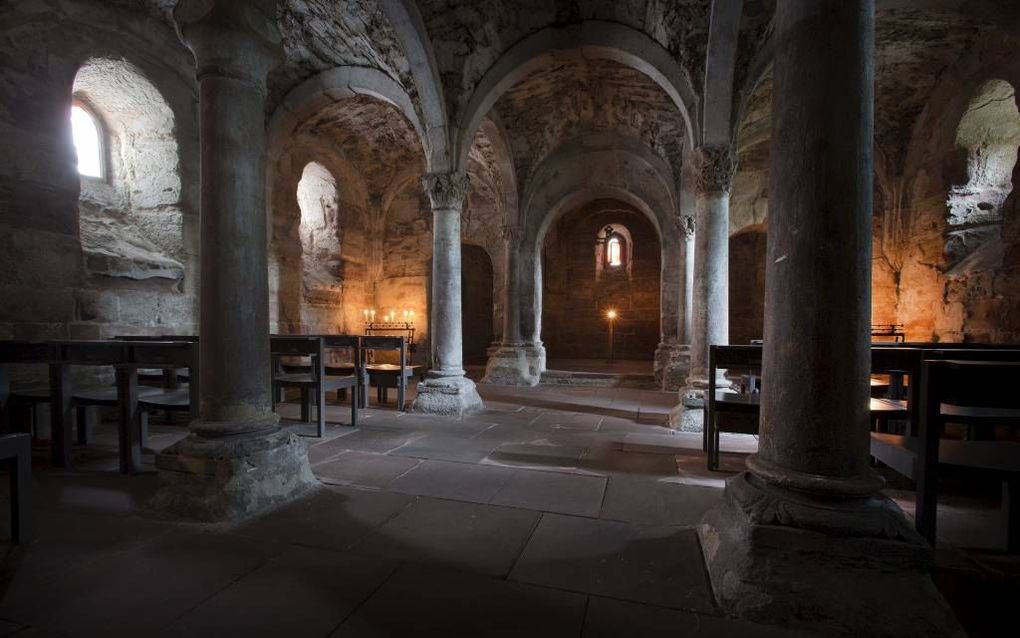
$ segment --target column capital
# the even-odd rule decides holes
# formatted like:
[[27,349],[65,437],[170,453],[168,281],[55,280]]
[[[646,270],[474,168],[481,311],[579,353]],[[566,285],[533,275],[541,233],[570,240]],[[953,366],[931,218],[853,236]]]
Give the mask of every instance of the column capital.
[[500,228],[500,234],[504,241],[509,245],[513,246],[518,244],[521,239],[521,228],[515,224],[503,224]]
[[450,173],[429,173],[423,177],[422,183],[430,202],[433,211],[447,209],[454,209],[461,210],[470,188],[470,182],[468,177],[462,173],[448,172]]
[[702,146],[695,149],[692,156],[696,191],[700,194],[729,192],[736,169],[736,157],[732,148],[727,145],[716,145],[714,146]]
[[208,75],[230,77],[257,85],[264,85],[267,73],[277,65],[283,54],[282,39],[276,23],[277,0],[180,0],[172,12],[182,39],[195,55],[198,79]]
[[695,215],[683,214],[675,217],[674,222],[678,230],[681,231],[685,240],[691,239],[695,233]]

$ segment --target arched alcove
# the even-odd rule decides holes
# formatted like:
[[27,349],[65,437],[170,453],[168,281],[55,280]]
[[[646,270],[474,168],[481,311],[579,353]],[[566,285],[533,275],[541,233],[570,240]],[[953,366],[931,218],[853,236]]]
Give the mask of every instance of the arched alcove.
[[963,114],[956,132],[956,146],[959,151],[966,154],[966,184],[952,186],[947,199],[947,224],[945,248],[945,270],[951,276],[995,268],[1001,264],[1003,251],[1001,240],[1002,206],[1012,190],[1012,175],[1020,145],[1020,113],[1017,108],[1014,86],[1002,80],[992,80],[981,86]]
[[320,163],[312,161],[305,165],[295,193],[300,214],[299,232],[302,250],[301,262],[302,285],[301,326],[335,327],[340,321],[336,314],[336,307],[341,303],[343,290],[340,274],[342,262],[342,241],[339,202],[336,180],[327,168]]
[[87,159],[100,164],[82,173],[79,207],[79,219],[86,270],[89,274],[140,280],[157,278],[178,281],[184,277],[184,250],[178,146],[175,136],[174,114],[161,94],[139,69],[125,60],[93,58],[80,67],[73,84],[73,103],[70,112],[72,139],[77,128],[79,136],[90,131],[82,128],[83,115],[90,116],[99,136],[98,158],[93,155]]

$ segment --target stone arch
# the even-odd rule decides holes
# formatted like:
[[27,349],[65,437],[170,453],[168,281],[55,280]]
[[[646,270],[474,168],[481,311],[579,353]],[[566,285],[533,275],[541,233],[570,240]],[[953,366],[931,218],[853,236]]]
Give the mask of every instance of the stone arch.
[[490,67],[476,87],[464,111],[459,117],[454,149],[457,153],[455,163],[463,171],[474,133],[500,97],[511,87],[534,70],[551,62],[575,56],[590,59],[608,59],[642,72],[659,85],[675,104],[683,119],[686,132],[685,141],[689,146],[696,138],[697,132],[692,114],[697,112],[697,100],[688,71],[666,50],[641,31],[616,23],[593,20],[563,27],[548,27],[523,39],[508,50]]
[[324,71],[306,80],[290,91],[271,117],[268,129],[267,156],[270,167],[278,160],[288,140],[305,121],[323,108],[340,101],[362,95],[371,97],[396,107],[412,126],[417,134],[430,171],[434,169],[431,162],[434,152],[416,111],[412,100],[403,87],[387,75],[373,68],[342,66]]
[[417,100],[422,114],[426,143],[429,172],[447,172],[452,166],[449,140],[450,128],[442,83],[435,55],[422,17],[414,0],[383,0],[383,9],[406,54],[417,93]]

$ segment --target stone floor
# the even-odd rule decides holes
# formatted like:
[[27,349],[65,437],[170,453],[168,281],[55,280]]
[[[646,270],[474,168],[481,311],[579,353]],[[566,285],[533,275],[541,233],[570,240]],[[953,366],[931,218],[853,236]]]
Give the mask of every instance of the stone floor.
[[[332,424],[325,439],[307,438],[310,459],[322,486],[304,498],[254,520],[231,526],[200,526],[161,520],[145,509],[156,477],[117,475],[111,429],[104,427],[88,450],[77,449],[75,470],[47,470],[43,447],[35,474],[36,540],[25,548],[8,548],[0,581],[0,636],[396,636],[694,636],[782,636],[787,631],[722,618],[713,601],[693,526],[720,496],[722,483],[730,473],[705,471],[700,435],[675,433],[663,427],[675,394],[630,389],[549,387],[514,389],[481,386],[486,412],[460,421],[395,412],[392,405],[367,409],[357,430],[337,424],[349,418],[343,405],[327,409]],[[725,469],[739,472],[744,455],[757,447],[753,437],[733,435],[723,440]],[[159,449],[182,436],[182,427],[154,426],[150,444]],[[971,556],[943,552],[961,568],[980,569]],[[311,426],[290,421],[288,428],[310,434]],[[283,405],[282,415],[297,418],[297,405]],[[955,533],[952,513],[943,530]]]

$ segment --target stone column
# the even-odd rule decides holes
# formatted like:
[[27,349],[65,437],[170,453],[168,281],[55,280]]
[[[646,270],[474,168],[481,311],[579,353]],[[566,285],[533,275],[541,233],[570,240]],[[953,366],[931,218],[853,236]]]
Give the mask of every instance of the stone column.
[[928,636],[952,634],[953,621],[926,573],[931,554],[896,506],[879,492],[883,481],[869,469],[870,278],[873,171],[874,0],[779,0],[776,20],[765,336],[759,453],[747,461],[749,471],[728,480],[722,503],[707,514],[700,534],[714,590],[722,607],[738,615],[841,635]]
[[162,453],[157,460],[161,484],[155,504],[184,516],[206,520],[234,520],[274,505],[315,485],[303,444],[293,435],[282,430],[272,409],[270,387],[267,242],[265,204],[265,105],[267,72],[277,64],[281,50],[273,0],[242,2],[230,0],[182,0],[173,11],[180,30],[196,61],[200,106],[201,181],[200,418],[191,424],[189,436]]
[[682,226],[678,217],[673,228],[663,229],[661,257],[660,312],[660,341],[655,352],[654,367],[655,378],[658,385],[663,391],[677,391],[689,373],[689,347],[681,341],[681,317],[683,301],[683,256],[681,248],[683,239]]
[[684,236],[684,292],[683,327],[682,338],[684,343],[690,344],[693,332],[693,310],[695,255],[694,239],[695,231],[695,221],[693,216],[685,215],[681,217]]
[[540,382],[541,373],[546,370],[546,353],[541,337],[542,311],[542,290],[541,249],[533,236],[526,236],[521,243],[518,265],[518,272],[520,279],[521,312],[520,317],[524,347],[529,366],[529,375]]
[[521,302],[519,260],[521,237],[520,229],[514,225],[503,225],[501,230],[504,241],[506,270],[504,291],[502,340],[499,348],[488,359],[484,383],[531,386],[538,385],[539,375],[532,373],[522,336],[521,323]]
[[683,402],[687,407],[700,408],[703,404],[703,391],[708,386],[707,374],[708,350],[710,345],[727,344],[729,335],[728,315],[729,227],[729,193],[735,169],[735,156],[729,146],[705,146],[697,149],[693,154],[696,194],[696,212],[694,242],[694,276],[692,302],[691,369]]
[[430,201],[433,214],[433,261],[430,330],[433,363],[425,381],[419,383],[417,396],[412,407],[413,411],[424,413],[461,415],[482,409],[483,404],[473,382],[465,377],[463,362],[461,263],[461,214],[469,186],[467,175],[451,173],[435,173],[424,176],[423,184]]

